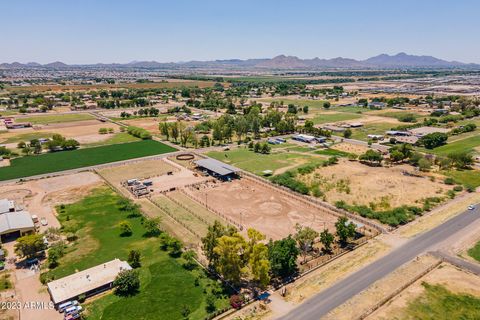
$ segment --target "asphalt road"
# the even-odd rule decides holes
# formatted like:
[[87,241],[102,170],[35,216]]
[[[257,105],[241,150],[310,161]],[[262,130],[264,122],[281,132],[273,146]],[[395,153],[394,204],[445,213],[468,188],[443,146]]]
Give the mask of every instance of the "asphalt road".
[[466,211],[433,229],[414,238],[389,254],[365,267],[309,299],[282,318],[282,320],[291,320],[295,319],[310,320],[317,320],[335,308],[367,288],[376,281],[382,278],[422,253],[432,250],[436,250],[439,243],[456,234],[475,221],[480,218],[480,211],[477,206],[477,209],[470,211]]

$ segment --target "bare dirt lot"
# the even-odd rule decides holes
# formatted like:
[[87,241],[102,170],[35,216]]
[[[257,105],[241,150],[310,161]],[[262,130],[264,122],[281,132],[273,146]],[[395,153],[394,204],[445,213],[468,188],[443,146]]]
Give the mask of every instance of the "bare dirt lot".
[[450,291],[456,294],[469,294],[478,297],[480,296],[480,277],[457,268],[447,263],[444,263],[437,268],[418,280],[390,301],[367,318],[368,320],[393,319],[400,319],[405,317],[405,309],[409,302],[423,295],[425,290],[421,282],[425,282],[432,285],[441,285]]
[[349,204],[368,205],[372,203],[378,204],[383,209],[393,208],[403,205],[415,205],[421,200],[428,197],[443,197],[445,193],[450,187],[437,181],[432,181],[426,177],[417,177],[405,175],[404,172],[414,173],[414,168],[408,165],[402,165],[391,167],[373,167],[365,165],[355,161],[342,160],[337,164],[332,166],[317,168],[315,172],[301,177],[301,180],[310,184],[315,183],[320,183],[321,190],[325,193],[327,201],[331,203],[342,200]]
[[349,143],[347,142],[344,142],[333,145],[331,148],[334,149],[341,151],[359,155],[364,153],[369,149],[367,146]]
[[204,184],[187,190],[192,196],[203,202],[206,200],[208,206],[221,213],[233,220],[249,228],[254,228],[265,234],[267,238],[278,239],[282,238],[294,233],[294,228],[297,223],[314,228],[315,230],[322,231],[324,227],[333,230],[337,217],[329,213],[307,205],[296,199],[289,197],[275,189],[245,178],[229,182],[220,182]]
[[[119,132],[119,126],[112,123],[103,123],[97,120],[88,120],[84,121],[80,121],[65,123],[60,123],[45,125],[37,125],[32,128],[28,128],[9,130],[8,134],[3,132],[0,136],[0,140],[5,141],[12,140],[16,141],[9,144],[10,147],[15,147],[18,141],[30,134],[38,134],[38,137],[42,137],[42,133],[46,135],[57,133],[68,138],[73,138],[80,142],[80,144],[85,144],[101,142],[106,140],[111,137],[111,135],[105,134],[99,134],[98,132],[100,128],[113,128],[115,132]],[[30,139],[22,139],[26,141]]]

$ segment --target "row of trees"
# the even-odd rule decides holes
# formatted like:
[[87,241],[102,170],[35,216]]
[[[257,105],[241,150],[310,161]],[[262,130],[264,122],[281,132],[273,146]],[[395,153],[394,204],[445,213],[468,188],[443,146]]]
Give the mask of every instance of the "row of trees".
[[336,230],[335,235],[326,229],[319,233],[311,228],[297,224],[295,234],[276,241],[270,240],[266,245],[265,241],[266,237],[255,229],[248,229],[246,240],[233,226],[226,227],[216,220],[213,225],[209,226],[207,234],[202,240],[202,249],[209,263],[209,268],[216,271],[227,281],[235,285],[239,285],[244,281],[259,287],[264,288],[269,284],[272,277],[283,279],[298,273],[298,256],[302,255],[304,260],[313,249],[313,245],[318,241],[323,244],[323,251],[329,254],[332,250],[332,246],[336,238],[341,246],[345,246],[356,234],[356,226],[345,217],[340,217],[335,225]]
[[41,154],[43,149],[46,149],[52,152],[62,150],[70,150],[78,148],[80,144],[77,140],[73,139],[67,139],[59,134],[54,134],[50,139],[43,144],[37,139],[32,139],[29,143],[22,141],[17,144],[17,148],[21,149],[22,153],[26,155],[37,154]]

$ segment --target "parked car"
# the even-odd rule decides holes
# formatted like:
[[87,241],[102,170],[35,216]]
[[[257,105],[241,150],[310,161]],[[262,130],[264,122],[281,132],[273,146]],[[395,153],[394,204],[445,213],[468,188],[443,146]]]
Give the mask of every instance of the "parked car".
[[473,210],[477,207],[476,206],[472,204],[473,205],[469,205],[468,208],[468,210]]
[[47,226],[48,224],[48,222],[46,218],[42,218],[41,217],[40,222],[42,226]]
[[63,313],[65,310],[66,309],[73,306],[77,306],[78,305],[78,301],[76,300],[70,300],[72,301],[68,301],[59,305],[57,309],[58,309],[59,312]]
[[82,307],[79,305],[72,305],[74,306],[67,307],[64,311],[65,314],[67,315],[76,313],[80,313],[82,311]]
[[64,316],[64,320],[72,320],[79,319],[81,317],[80,313],[71,313],[73,314],[68,314]]

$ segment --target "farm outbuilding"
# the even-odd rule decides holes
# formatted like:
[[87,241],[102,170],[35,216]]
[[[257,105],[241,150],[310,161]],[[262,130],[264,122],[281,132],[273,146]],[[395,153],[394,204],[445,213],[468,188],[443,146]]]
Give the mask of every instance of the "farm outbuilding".
[[224,163],[215,159],[207,158],[208,159],[203,159],[195,161],[195,163],[200,170],[206,171],[210,175],[219,178],[223,180],[229,180],[236,177],[240,169]]
[[87,297],[89,297],[112,288],[112,283],[120,272],[126,270],[132,270],[131,266],[126,262],[118,259],[115,259],[110,261],[93,267],[70,275],[48,283],[47,287],[53,303],[56,305],[66,301],[78,298],[78,296],[83,294]]
[[35,227],[31,216],[28,212],[24,211],[18,212],[9,212],[0,214],[0,237],[2,240],[8,237],[18,237],[35,232]]

